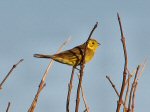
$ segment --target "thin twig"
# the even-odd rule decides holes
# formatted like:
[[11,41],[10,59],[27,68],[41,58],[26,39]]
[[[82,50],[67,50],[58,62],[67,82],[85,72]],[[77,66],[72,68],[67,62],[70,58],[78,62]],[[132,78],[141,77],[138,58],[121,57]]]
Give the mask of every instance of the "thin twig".
[[111,80],[109,76],[106,76],[106,77],[112,86],[116,93],[118,97],[120,96],[118,90],[117,90],[115,85]]
[[134,72],[130,73],[128,69],[127,71],[129,75],[128,78],[125,83],[125,87],[127,85],[129,80],[133,77],[136,72],[136,68],[135,70],[132,71]]
[[134,83],[136,83],[134,85],[132,98],[131,111],[132,112],[134,112],[135,103],[135,99],[137,87],[138,85],[138,81],[142,75],[143,72],[145,68],[147,62],[147,58],[144,62],[144,64],[138,66],[142,69],[141,70],[137,75],[137,77]]
[[9,112],[10,104],[12,103],[8,102],[8,106],[7,107],[6,112]]
[[[127,86],[127,88],[125,96],[125,100],[123,104],[126,106],[124,107],[126,107],[128,99],[129,92],[130,86],[130,81],[131,77],[130,76],[132,75],[128,75]],[[124,108],[124,110],[127,110],[127,108]]]
[[[86,95],[85,97],[83,86],[81,84],[81,91],[84,104],[86,109],[85,108],[84,112],[90,112],[90,110],[86,100]],[[76,75],[78,76],[78,79],[80,79],[80,75]]]
[[75,67],[72,67],[72,73],[70,79],[70,83],[68,85],[68,92],[66,106],[66,112],[70,112],[69,105],[70,107],[70,100],[72,88],[73,87],[74,73]]
[[90,34],[86,42],[85,49],[84,47],[84,52],[82,58],[80,68],[80,79],[78,85],[77,92],[76,103],[75,112],[78,112],[79,108],[80,98],[80,90],[82,83],[83,75],[85,64],[85,59],[87,47],[89,41],[94,31],[97,27],[98,26],[98,22],[97,21],[94,27],[90,33]]
[[[46,85],[45,81],[49,71],[54,61],[52,60],[51,60],[45,72],[39,85],[39,87],[34,99],[28,111],[29,112],[34,112],[34,110],[36,106],[38,99],[38,98],[40,94],[40,93],[45,86]],[[61,51],[62,47],[68,43],[70,39],[67,39],[60,47],[57,52],[58,53]]]
[[[118,97],[120,97],[119,93],[115,85],[112,81],[109,76],[106,76],[106,77],[112,86],[116,93]],[[124,106],[125,109],[127,107],[124,105],[124,101],[122,101]]]
[[147,63],[147,57],[144,62],[145,63],[143,63],[141,68],[142,68],[137,78],[138,81],[142,75]]
[[137,90],[138,82],[135,82],[135,86],[133,91],[132,102],[131,108],[131,112],[134,112],[135,102],[136,90]]
[[128,107],[128,111],[126,112],[130,112],[131,103],[133,90],[135,87],[136,82],[139,69],[140,69],[140,65],[138,65],[134,79],[134,82],[133,80],[132,86],[130,92],[129,100]]
[[117,106],[116,112],[120,112],[121,105],[123,104],[122,99],[125,88],[126,77],[127,75],[128,63],[128,59],[126,46],[126,42],[125,37],[123,33],[122,26],[119,14],[117,13],[118,20],[120,28],[121,34],[121,39],[123,47],[125,61],[123,75],[123,79],[121,88],[119,100]]
[[[129,70],[127,70],[128,72],[128,79],[126,80],[125,87],[127,84],[127,91],[126,89],[125,99],[124,103],[125,107],[128,107],[126,106],[127,104],[129,94],[130,84],[130,80],[135,73],[137,71],[135,70],[131,73],[130,74]],[[127,108],[126,108],[123,109],[127,110]]]
[[8,73],[3,80],[0,85],[0,89],[2,89],[2,87],[5,82],[8,78],[12,72],[17,66],[18,65],[24,60],[22,59],[20,60],[18,60],[20,61],[13,65],[13,66]]

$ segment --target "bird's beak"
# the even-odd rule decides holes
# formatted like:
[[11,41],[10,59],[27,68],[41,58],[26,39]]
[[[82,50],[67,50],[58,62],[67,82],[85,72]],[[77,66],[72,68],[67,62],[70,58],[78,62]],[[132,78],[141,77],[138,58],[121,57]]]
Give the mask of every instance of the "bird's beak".
[[98,47],[99,46],[102,44],[98,43]]

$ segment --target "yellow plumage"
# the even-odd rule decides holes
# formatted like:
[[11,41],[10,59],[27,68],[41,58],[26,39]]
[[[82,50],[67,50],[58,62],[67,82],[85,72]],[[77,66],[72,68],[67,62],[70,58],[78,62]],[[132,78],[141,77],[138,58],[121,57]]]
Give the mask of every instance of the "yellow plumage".
[[[64,51],[57,54],[51,55],[38,54],[34,54],[34,57],[39,58],[50,58],[58,62],[69,65],[74,66],[76,66],[80,64],[81,62],[84,51],[85,45],[86,45],[84,42],[84,44],[77,46],[69,50]],[[85,59],[85,63],[89,62],[93,57],[95,53],[96,50],[100,44],[94,39],[90,39],[87,46],[86,54]]]

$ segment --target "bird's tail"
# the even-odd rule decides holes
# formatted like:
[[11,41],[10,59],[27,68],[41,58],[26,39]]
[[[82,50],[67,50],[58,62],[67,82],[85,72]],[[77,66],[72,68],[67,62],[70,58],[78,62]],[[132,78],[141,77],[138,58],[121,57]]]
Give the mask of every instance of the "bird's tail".
[[37,54],[32,55],[37,58],[53,58],[53,56],[51,55]]

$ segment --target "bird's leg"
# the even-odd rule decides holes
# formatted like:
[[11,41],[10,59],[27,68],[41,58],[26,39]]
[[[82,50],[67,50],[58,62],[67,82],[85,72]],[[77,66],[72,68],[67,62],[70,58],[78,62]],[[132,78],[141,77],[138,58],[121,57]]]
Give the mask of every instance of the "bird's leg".
[[79,71],[80,71],[80,69],[76,67],[74,68]]

